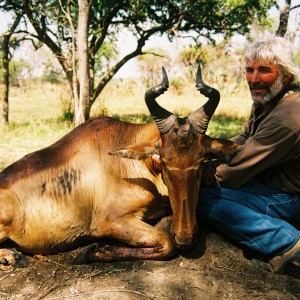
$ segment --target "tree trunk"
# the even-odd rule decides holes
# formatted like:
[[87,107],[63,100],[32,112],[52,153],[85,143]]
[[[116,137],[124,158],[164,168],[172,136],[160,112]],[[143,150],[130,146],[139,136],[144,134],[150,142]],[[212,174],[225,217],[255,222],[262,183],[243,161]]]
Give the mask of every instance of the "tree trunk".
[[91,3],[90,0],[78,0],[79,12],[78,21],[77,36],[78,58],[78,63],[79,91],[79,102],[75,106],[75,126],[89,119],[91,106],[90,83],[89,61],[88,42],[89,16]]
[[3,85],[3,89],[1,89],[0,104],[0,108],[1,112],[0,117],[0,123],[6,126],[9,122],[9,43],[10,35],[6,35],[3,37],[2,44],[2,49],[3,55],[2,62],[3,66],[2,67],[3,79],[4,83]]
[[279,36],[284,37],[285,33],[286,35],[288,24],[289,14],[291,6],[291,0],[285,0],[285,3],[282,9],[279,9],[280,15],[279,25],[277,30],[276,35]]
[[2,63],[3,64],[2,68],[4,85],[2,90],[0,90],[0,124],[8,125],[9,121],[9,72],[10,52],[9,54],[10,41],[11,37],[19,23],[21,19],[21,15],[17,14],[15,18],[13,23],[7,32],[3,34],[2,39],[2,50],[3,54]]

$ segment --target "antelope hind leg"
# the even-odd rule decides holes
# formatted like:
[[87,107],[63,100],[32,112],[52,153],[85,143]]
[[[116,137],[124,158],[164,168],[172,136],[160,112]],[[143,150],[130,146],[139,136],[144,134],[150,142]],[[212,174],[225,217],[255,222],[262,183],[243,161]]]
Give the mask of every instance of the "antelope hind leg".
[[4,249],[0,249],[0,269],[2,270],[6,270],[12,268],[12,267],[21,268],[27,267],[28,265],[27,261],[17,252],[13,250]]

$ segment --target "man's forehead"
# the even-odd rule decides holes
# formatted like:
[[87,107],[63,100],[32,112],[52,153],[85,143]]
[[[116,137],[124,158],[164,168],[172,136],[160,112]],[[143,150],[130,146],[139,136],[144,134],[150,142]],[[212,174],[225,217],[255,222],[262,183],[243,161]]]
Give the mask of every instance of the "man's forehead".
[[256,68],[261,67],[278,68],[278,65],[276,63],[272,63],[264,60],[250,61],[250,60],[246,62],[246,67],[254,67]]

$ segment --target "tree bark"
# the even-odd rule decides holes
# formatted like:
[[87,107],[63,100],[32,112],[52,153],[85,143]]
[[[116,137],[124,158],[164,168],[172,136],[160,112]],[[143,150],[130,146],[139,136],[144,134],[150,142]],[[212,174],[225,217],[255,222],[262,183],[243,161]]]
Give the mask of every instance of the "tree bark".
[[91,100],[90,89],[90,83],[89,62],[88,39],[89,20],[89,16],[91,4],[90,0],[78,0],[79,12],[78,18],[77,37],[78,61],[79,92],[79,103],[75,107],[75,126],[89,119],[90,115],[90,104]]
[[280,14],[279,19],[279,25],[276,34],[278,36],[284,37],[287,31],[289,15],[291,7],[291,0],[285,0],[285,3],[282,9],[279,9]]
[[0,123],[4,125],[7,125],[9,121],[9,38],[11,38],[7,35],[6,34],[3,38],[2,45],[2,49],[3,53],[2,62],[3,68],[2,66],[3,80],[3,87],[1,90],[2,97],[1,95],[0,99],[0,108],[1,112],[0,119]]
[[0,124],[7,125],[9,122],[9,67],[10,59],[11,59],[9,50],[11,37],[13,34],[21,19],[21,15],[16,15],[16,16],[12,25],[3,35],[2,38],[2,50],[3,54],[2,61],[2,67],[3,79],[4,83],[3,88],[1,91],[0,100]]

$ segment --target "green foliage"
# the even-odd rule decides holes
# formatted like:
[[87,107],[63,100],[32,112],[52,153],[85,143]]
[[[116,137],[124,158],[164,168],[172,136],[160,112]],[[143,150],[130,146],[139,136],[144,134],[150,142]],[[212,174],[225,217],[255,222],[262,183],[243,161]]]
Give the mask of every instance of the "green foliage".
[[179,62],[183,64],[187,70],[186,74],[187,74],[190,79],[194,78],[195,66],[200,65],[205,66],[208,62],[209,58],[210,60],[209,53],[207,47],[206,47],[199,45],[191,45],[187,47],[185,47],[179,52],[179,56],[178,58]]
[[33,68],[33,67],[30,63],[30,62],[24,59],[20,59],[18,60],[13,60],[10,62],[9,69],[10,77],[10,81],[12,85],[20,85],[22,80],[23,80],[24,76],[30,77],[30,73],[32,72]]
[[52,83],[58,83],[62,82],[64,78],[63,75],[64,75],[62,69],[57,67],[53,62],[53,61],[49,56],[49,59],[44,61],[42,67],[43,65],[43,73],[40,80]]
[[208,48],[207,50],[204,46],[198,45],[190,45],[189,47],[185,47],[180,51],[179,55],[179,59],[186,67],[198,65],[200,64],[203,65],[207,63],[208,53]]
[[203,77],[205,81],[219,89],[224,93],[231,95],[238,91],[240,87],[240,83],[243,77],[243,71],[244,65],[242,61],[242,52],[234,50],[231,45],[230,41],[225,39],[224,41],[216,45],[209,44],[205,46],[202,45],[185,47],[179,54],[179,60],[185,67],[187,71],[186,74],[189,79],[194,81],[195,74],[195,70],[199,64],[201,65]]
[[41,78],[41,80],[52,83],[57,83],[61,82],[62,79],[61,72],[60,72],[56,70],[51,68],[52,69],[45,70]]
[[62,113],[60,117],[58,117],[58,121],[62,122],[67,121],[65,122],[70,122],[72,123],[74,119],[74,107],[72,102],[72,98],[70,94],[71,93],[65,92],[60,95],[60,101],[62,109]]
[[185,30],[192,29],[200,35],[198,36],[203,36],[211,40],[214,40],[212,34],[217,34],[221,33],[225,35],[225,37],[229,37],[236,33],[244,34],[249,31],[249,24],[251,24],[255,18],[265,17],[267,9],[271,7],[273,1],[262,1],[254,0],[250,1],[246,0],[228,0],[224,1],[214,0],[209,1],[189,1],[185,8],[185,16],[184,20],[186,23],[184,26]]
[[57,119],[60,121],[68,121],[72,123],[74,118],[74,111],[71,107],[70,105],[69,107],[67,107],[63,108],[62,116]]
[[101,77],[105,72],[112,64],[116,62],[118,55],[118,50],[112,42],[108,43],[106,42],[101,45],[101,46],[98,52],[96,53],[95,58],[95,65],[94,69],[97,76]]
[[161,69],[163,65],[167,71],[171,64],[171,59],[170,55],[166,50],[159,48],[151,48],[146,51],[146,54],[142,55],[137,58],[138,62],[138,68],[143,75],[143,83],[146,89],[154,85],[161,80]]

